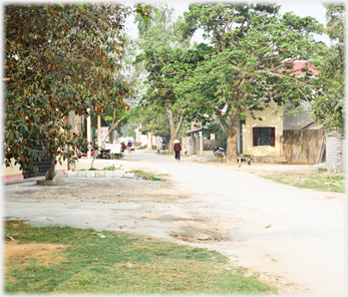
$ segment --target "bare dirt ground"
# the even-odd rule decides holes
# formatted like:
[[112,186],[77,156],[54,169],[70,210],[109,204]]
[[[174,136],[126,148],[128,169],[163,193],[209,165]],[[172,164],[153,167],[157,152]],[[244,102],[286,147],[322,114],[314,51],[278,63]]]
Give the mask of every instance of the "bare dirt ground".
[[52,256],[53,252],[59,249],[64,249],[65,247],[63,245],[42,243],[31,243],[29,244],[21,243],[17,240],[12,240],[6,242],[4,246],[5,248],[5,261],[8,261],[10,259],[20,258],[25,259],[30,258],[34,258],[38,259],[41,265],[49,265],[61,262],[61,259]]

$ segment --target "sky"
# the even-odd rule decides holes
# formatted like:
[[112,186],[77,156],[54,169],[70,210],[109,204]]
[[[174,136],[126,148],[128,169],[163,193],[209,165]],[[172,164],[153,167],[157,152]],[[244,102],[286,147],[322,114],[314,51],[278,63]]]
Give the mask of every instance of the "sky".
[[[316,18],[321,24],[325,25],[326,21],[325,17],[326,11],[321,1],[275,1],[282,6],[280,12],[281,14],[292,11],[296,15],[303,17],[310,16]],[[175,16],[183,15],[183,11],[188,11],[188,7],[190,3],[200,2],[199,1],[163,0],[161,1],[151,1],[145,2],[150,4],[163,3],[167,3],[171,7],[175,8]],[[137,37],[137,30],[135,24],[133,24],[133,17],[130,17],[127,22],[130,29],[129,34],[133,37]],[[329,38],[325,35],[315,35],[315,39],[318,41],[324,41],[329,47],[330,43]],[[202,31],[198,31],[193,38],[193,41],[204,42],[204,40],[202,37]],[[134,5],[135,2],[127,1],[123,3],[130,5]],[[212,0],[208,2],[222,2],[220,1]]]

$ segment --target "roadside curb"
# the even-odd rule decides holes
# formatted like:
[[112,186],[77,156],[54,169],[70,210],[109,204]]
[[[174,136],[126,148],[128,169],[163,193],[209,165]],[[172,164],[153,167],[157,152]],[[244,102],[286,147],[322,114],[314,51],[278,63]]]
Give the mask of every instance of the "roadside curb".
[[67,171],[66,173],[66,177],[71,178],[134,178],[134,173],[127,172],[124,170],[116,170],[112,171],[106,170],[83,170],[79,171]]

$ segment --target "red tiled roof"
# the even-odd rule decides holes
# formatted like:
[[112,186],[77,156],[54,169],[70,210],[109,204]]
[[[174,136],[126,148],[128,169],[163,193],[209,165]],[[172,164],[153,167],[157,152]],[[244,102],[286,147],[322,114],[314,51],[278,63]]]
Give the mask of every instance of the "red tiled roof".
[[311,70],[313,74],[313,75],[317,75],[319,72],[311,63],[307,62],[294,62],[294,66],[293,68],[298,76],[305,76],[305,72],[303,71],[301,71],[299,70],[307,65],[305,64],[309,65],[309,70]]

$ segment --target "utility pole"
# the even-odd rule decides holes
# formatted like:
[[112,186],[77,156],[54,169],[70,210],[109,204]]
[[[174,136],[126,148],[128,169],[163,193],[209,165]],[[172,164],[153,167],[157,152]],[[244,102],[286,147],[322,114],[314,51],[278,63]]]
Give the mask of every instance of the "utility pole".
[[87,111],[87,119],[86,117],[87,125],[87,140],[88,144],[87,149],[88,149],[87,158],[90,159],[91,159],[91,143],[90,145],[91,139],[91,121],[90,112],[90,108],[88,108]]
[[202,156],[203,156],[203,138],[202,127],[201,130],[199,132],[200,150],[199,155]]
[[97,131],[98,135],[97,133],[98,150],[102,149],[101,148],[101,137],[100,133],[101,127],[101,118],[99,114],[97,116]]

